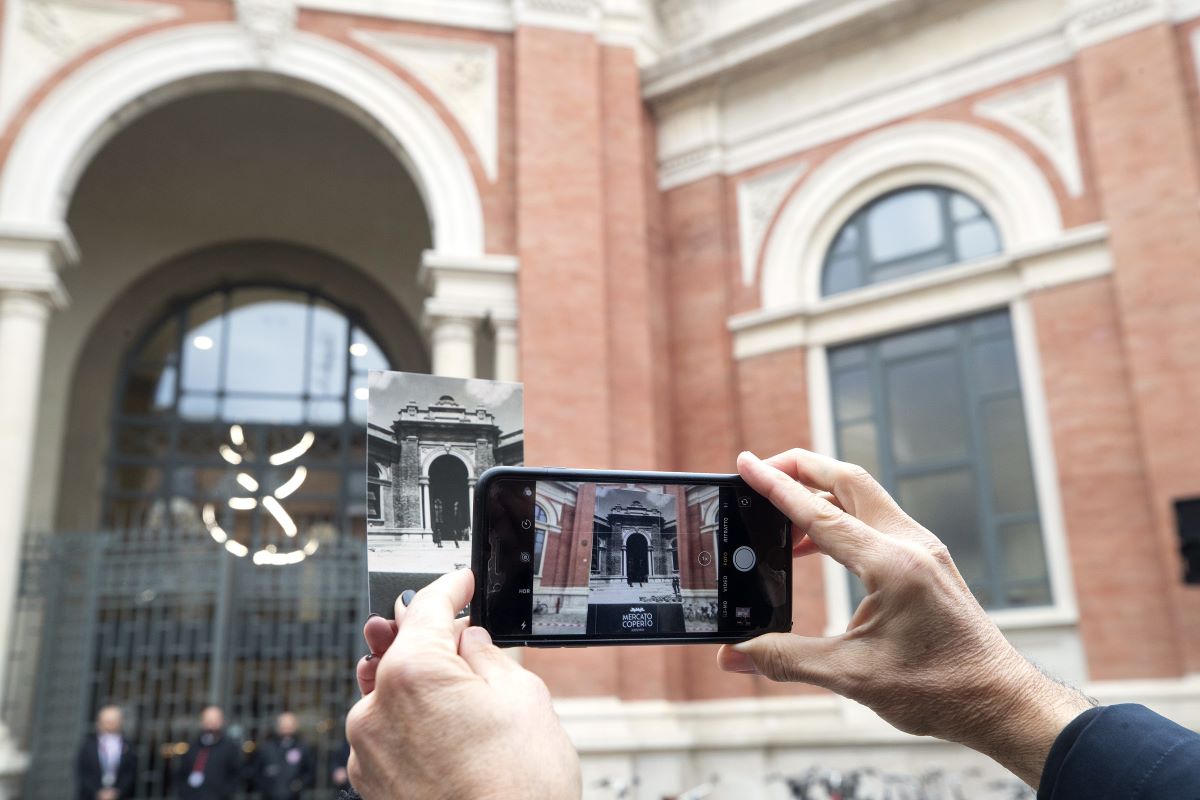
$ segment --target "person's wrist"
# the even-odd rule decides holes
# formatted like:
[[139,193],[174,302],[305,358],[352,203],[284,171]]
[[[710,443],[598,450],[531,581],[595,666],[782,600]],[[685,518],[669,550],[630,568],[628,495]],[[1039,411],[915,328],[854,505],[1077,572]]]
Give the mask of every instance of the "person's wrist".
[[1043,769],[1051,748],[1062,730],[1081,713],[1095,704],[1078,690],[1054,680],[1014,652],[1014,660],[1010,668],[993,671],[994,683],[986,689],[987,699],[981,704],[985,711],[973,741],[961,742],[996,760],[1033,788],[1038,787]]

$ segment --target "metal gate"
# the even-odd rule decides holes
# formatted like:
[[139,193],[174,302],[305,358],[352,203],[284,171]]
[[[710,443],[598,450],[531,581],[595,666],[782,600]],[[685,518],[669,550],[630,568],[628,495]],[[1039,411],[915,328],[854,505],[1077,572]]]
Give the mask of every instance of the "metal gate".
[[270,732],[275,716],[287,709],[300,716],[302,735],[316,749],[319,787],[314,796],[329,796],[329,759],[343,747],[344,714],[358,696],[352,669],[363,650],[360,627],[367,614],[365,547],[355,536],[334,537],[309,559],[289,566],[262,566],[226,553],[204,530],[151,529],[29,536],[25,548],[5,716],[31,759],[23,795],[30,800],[74,797],[74,755],[99,706],[121,704],[138,754],[138,798],[171,797],[172,761],[197,732],[199,711],[208,703],[223,706],[231,735],[240,740],[249,763],[259,739]]

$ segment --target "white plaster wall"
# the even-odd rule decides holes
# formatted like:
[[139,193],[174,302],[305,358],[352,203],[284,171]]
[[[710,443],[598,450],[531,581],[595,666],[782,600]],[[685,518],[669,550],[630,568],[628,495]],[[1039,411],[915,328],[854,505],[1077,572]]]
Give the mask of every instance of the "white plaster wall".
[[[68,221],[81,248],[81,264],[62,277],[72,300],[68,309],[53,316],[47,343],[30,520],[33,529],[46,529],[54,522],[66,419],[75,368],[87,336],[108,307],[130,284],[172,257],[206,245],[241,239],[270,239],[319,248],[352,264],[383,285],[412,320],[418,320],[424,295],[415,282],[421,252],[429,246],[430,234],[424,210],[412,180],[384,146],[354,122],[318,104],[276,91],[223,91],[192,96],[153,111],[133,123],[98,154],[75,190]],[[107,385],[83,387],[107,404],[113,387]],[[97,492],[103,478],[97,474],[94,485],[72,487],[78,491]],[[378,327],[389,320],[371,320]]]
[[726,140],[737,141],[773,127],[786,119],[802,118],[847,96],[870,92],[873,87],[904,80],[965,59],[974,58],[992,48],[1033,35],[1056,24],[1061,18],[1064,0],[995,0],[991,2],[931,4],[928,8],[905,18],[903,22],[884,23],[872,34],[834,43],[803,56],[728,82],[722,94],[723,133]]

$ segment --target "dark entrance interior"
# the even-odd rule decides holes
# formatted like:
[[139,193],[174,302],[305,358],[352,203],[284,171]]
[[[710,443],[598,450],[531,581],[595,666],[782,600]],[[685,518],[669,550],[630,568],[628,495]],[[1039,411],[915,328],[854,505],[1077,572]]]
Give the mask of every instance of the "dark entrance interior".
[[629,583],[645,583],[649,576],[648,542],[643,535],[635,533],[630,535],[626,543],[627,575]]
[[444,455],[435,459],[430,466],[430,509],[433,540],[438,543],[468,541],[470,526],[467,467],[457,457]]

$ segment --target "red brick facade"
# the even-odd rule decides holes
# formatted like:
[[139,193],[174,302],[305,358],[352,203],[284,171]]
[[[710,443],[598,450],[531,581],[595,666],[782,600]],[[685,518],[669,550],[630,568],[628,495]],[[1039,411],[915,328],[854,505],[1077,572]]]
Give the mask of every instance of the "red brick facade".
[[[881,128],[877,126],[732,174],[710,174],[660,192],[658,184],[655,117],[642,100],[638,66],[631,48],[602,43],[592,34],[521,25],[509,33],[404,23],[305,10],[297,28],[354,48],[410,84],[450,130],[469,164],[482,203],[488,253],[515,255],[519,261],[520,373],[525,384],[527,461],[532,464],[727,472],[741,448],[764,454],[814,443],[806,350],[798,346],[736,359],[729,318],[761,307],[761,269],[744,285],[739,252],[738,188],[744,181],[784,165],[804,162],[807,171],[779,202],[782,210],[813,172]],[[1028,292],[1044,385],[1024,388],[1045,397],[1061,501],[1077,626],[1092,679],[1166,678],[1200,671],[1200,589],[1183,587],[1172,503],[1200,495],[1200,302],[1200,107],[1190,25],[1163,24],[1084,48],[1068,62],[886,124],[944,120],[977,126],[1015,146],[1045,175],[1067,231],[1106,224],[1112,273]],[[560,695],[615,695],[629,699],[705,699],[808,691],[718,673],[712,648],[650,648],[532,651],[524,659]],[[494,181],[458,119],[421,80],[356,41],[350,30],[364,28],[485,43],[496,51],[498,168]],[[981,100],[1060,76],[1069,87],[1083,191],[1072,195],[1046,153],[1008,127],[975,113]],[[162,27],[230,20],[227,4],[178,0],[181,18],[122,36],[66,64],[33,93],[0,135],[0,166],[28,117],[88,60]],[[584,493],[560,521],[562,534],[546,540],[545,585],[587,586],[595,497]],[[795,564],[795,632],[824,634],[829,611],[820,560],[813,557]],[[716,577],[694,563],[701,520],[689,509],[680,521],[679,554],[684,588],[707,586]],[[780,218],[778,209],[764,235],[769,241]]]

